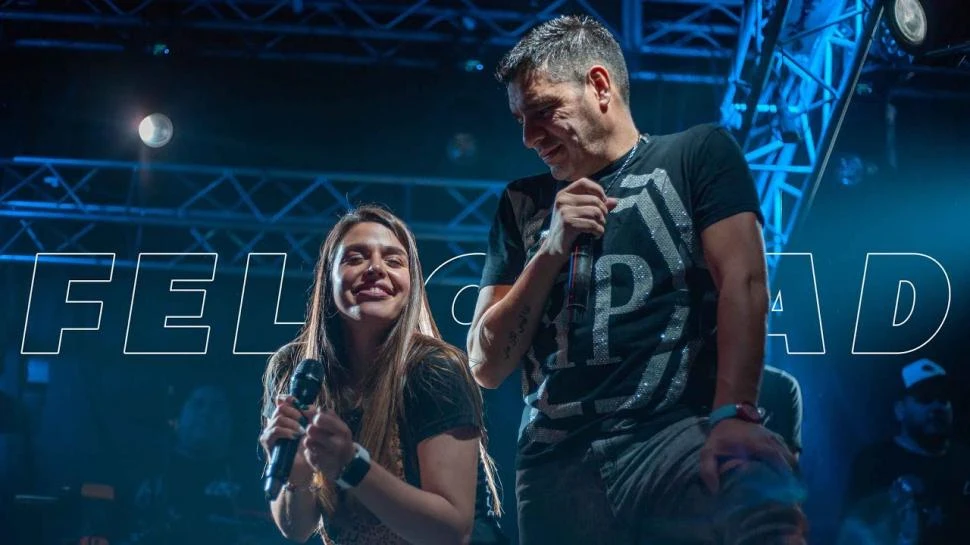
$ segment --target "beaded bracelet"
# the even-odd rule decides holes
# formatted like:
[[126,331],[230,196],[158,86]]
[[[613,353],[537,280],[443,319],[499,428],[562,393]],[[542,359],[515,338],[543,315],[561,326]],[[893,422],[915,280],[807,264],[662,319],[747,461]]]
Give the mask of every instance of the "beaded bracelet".
[[311,482],[310,484],[297,485],[288,481],[283,485],[283,489],[287,491],[294,492],[304,490],[314,493],[318,492],[321,487]]

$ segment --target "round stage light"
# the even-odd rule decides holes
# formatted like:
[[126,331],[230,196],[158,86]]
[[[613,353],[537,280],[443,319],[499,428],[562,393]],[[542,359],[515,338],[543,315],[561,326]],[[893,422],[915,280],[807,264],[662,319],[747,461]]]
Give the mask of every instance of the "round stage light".
[[166,145],[173,137],[174,128],[171,120],[163,114],[157,113],[153,113],[142,120],[138,127],[138,133],[143,143],[147,146],[154,148],[159,148]]
[[893,0],[891,17],[893,25],[898,32],[898,38],[906,42],[911,46],[921,46],[925,40],[927,33],[927,17],[924,8],[919,0]]

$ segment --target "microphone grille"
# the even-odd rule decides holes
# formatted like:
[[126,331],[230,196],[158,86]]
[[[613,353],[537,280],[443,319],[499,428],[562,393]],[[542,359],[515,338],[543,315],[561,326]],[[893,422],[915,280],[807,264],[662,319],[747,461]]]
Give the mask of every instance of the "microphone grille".
[[290,383],[290,394],[294,396],[299,404],[307,406],[313,403],[316,399],[323,384],[324,369],[322,364],[319,360],[307,359],[301,362],[295,370]]

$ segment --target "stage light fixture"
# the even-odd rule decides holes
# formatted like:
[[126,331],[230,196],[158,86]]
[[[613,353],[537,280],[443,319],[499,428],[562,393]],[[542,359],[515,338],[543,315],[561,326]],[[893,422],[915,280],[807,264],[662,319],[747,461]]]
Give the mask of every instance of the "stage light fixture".
[[153,113],[142,120],[138,127],[138,133],[143,143],[147,146],[153,148],[159,148],[165,146],[172,138],[174,131],[173,123],[168,117],[160,113]]
[[891,11],[892,17],[892,25],[898,30],[899,38],[906,44],[912,47],[919,47],[925,42],[927,31],[927,23],[926,14],[919,0],[892,0],[893,6]]
[[916,57],[926,57],[956,54],[970,49],[970,3],[965,0],[886,0],[886,10],[887,22],[891,32],[901,49]]

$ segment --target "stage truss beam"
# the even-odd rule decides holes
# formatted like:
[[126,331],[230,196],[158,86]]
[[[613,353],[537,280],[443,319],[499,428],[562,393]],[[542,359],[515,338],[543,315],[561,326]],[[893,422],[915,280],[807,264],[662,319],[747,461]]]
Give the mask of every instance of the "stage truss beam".
[[[171,259],[154,262],[156,267],[192,270],[192,265],[184,265],[184,254],[210,252],[219,254],[219,273],[243,273],[250,253],[285,253],[293,257],[291,274],[310,275],[324,236],[338,216],[360,202],[381,202],[393,208],[413,229],[423,256],[440,261],[482,250],[491,222],[491,212],[506,183],[498,181],[279,170],[23,157],[1,161],[0,210],[0,262],[33,262],[37,253],[93,253],[116,252],[116,267],[134,267],[140,252],[172,253]],[[437,284],[464,285],[479,282],[481,260],[467,259],[441,270],[432,280]],[[250,265],[250,274],[279,275],[277,263]],[[86,259],[67,255],[47,259],[83,264]],[[423,263],[429,271],[439,263]]]
[[376,2],[357,0],[92,0],[80,2],[43,2],[19,0],[0,0],[0,24],[5,24],[5,41],[18,48],[59,48],[110,52],[139,51],[162,55],[185,55],[361,64],[384,64],[433,69],[475,66],[465,64],[485,52],[507,49],[531,26],[565,12],[584,11],[605,22],[617,36],[635,66],[650,67],[630,70],[634,80],[722,85],[740,29],[742,0],[701,1],[697,0],[627,0],[606,4],[584,0],[548,0],[535,2],[468,0],[422,0],[406,2]]
[[[151,234],[184,252],[217,250],[231,258],[225,264],[231,271],[243,265],[249,251],[286,251],[311,264],[324,217],[332,218],[367,187],[368,199],[381,186],[424,243],[445,245],[452,256],[484,248],[491,200],[501,192],[502,183],[329,173],[284,172],[220,167],[160,165],[20,157],[3,163],[7,179],[0,203],[0,214],[15,220],[15,227],[0,244],[4,260],[30,259],[38,251],[77,251],[91,231],[125,224],[127,260]],[[634,79],[726,86],[721,121],[735,129],[755,176],[766,220],[765,233],[769,253],[783,253],[800,217],[806,214],[880,14],[863,0],[805,0],[799,10],[789,9],[789,0],[662,1],[623,0],[614,14],[596,12],[587,1],[580,6],[610,24],[626,50]],[[520,3],[429,0],[394,5],[357,1],[206,0],[162,2],[158,0],[93,0],[89,2],[47,3],[0,0],[0,22],[14,22],[16,29],[6,35],[18,46],[86,47],[105,42],[120,50],[171,37],[171,47],[189,46],[194,54],[440,67],[456,59],[442,56],[443,44],[453,44],[463,57],[481,52],[467,46],[507,48],[527,28],[569,6],[563,1],[538,2],[538,8],[526,11]],[[182,200],[153,203],[146,199],[146,179],[166,179],[152,185],[178,189]],[[458,207],[442,217],[423,217],[429,211],[412,209],[411,202],[444,202]],[[99,201],[93,189],[104,177],[125,202]],[[475,279],[474,267],[465,267],[466,276],[440,275],[438,281],[460,283]],[[266,187],[289,199],[264,210]],[[80,230],[53,227],[66,221],[84,225]],[[768,264],[773,277],[779,259],[771,257]],[[231,197],[213,196],[228,190]],[[157,235],[168,228],[173,236]],[[702,71],[694,61],[707,63]]]
[[790,0],[748,0],[744,14],[744,31],[740,37],[721,111],[722,123],[734,129],[755,177],[766,221],[764,230],[769,259],[769,277],[773,279],[779,262],[795,230],[808,212],[834,144],[845,111],[854,92],[882,12],[881,4],[873,5],[874,0],[805,0],[799,10],[790,9]]

